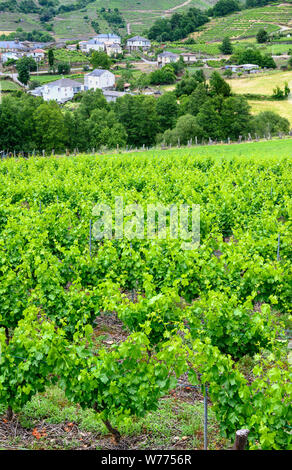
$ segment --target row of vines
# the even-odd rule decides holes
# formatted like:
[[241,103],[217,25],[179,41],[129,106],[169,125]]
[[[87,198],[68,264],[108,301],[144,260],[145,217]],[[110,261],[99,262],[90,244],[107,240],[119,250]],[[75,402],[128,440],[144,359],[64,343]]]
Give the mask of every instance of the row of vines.
[[[232,438],[236,429],[248,428],[250,449],[292,449],[291,418],[291,372],[287,356],[287,339],[285,335],[291,302],[291,162],[288,158],[263,158],[259,155],[223,158],[195,156],[194,149],[167,153],[93,157],[12,159],[0,162],[0,404],[4,405],[10,418],[35,394],[51,384],[59,384],[71,401],[92,409],[119,441],[119,424],[131,416],[141,416],[158,406],[158,400],[175,387],[179,377],[186,372],[190,383],[209,387],[211,401],[223,435]],[[125,204],[153,204],[201,204],[201,243],[197,250],[182,250],[180,240],[114,239],[93,240],[89,247],[89,220],[94,222],[93,207],[98,203],[106,203],[114,207],[116,196],[123,196]],[[122,321],[128,335],[125,341],[105,347],[96,346],[94,330],[100,323],[99,316],[114,314]],[[278,239],[280,244],[277,258]]]

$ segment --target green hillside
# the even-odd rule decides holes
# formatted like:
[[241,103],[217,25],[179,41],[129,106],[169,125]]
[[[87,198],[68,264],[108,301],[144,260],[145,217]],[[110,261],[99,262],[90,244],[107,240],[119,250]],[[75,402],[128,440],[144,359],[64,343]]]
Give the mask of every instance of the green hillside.
[[289,31],[292,27],[292,4],[272,4],[264,7],[245,10],[224,17],[212,19],[208,24],[203,27],[201,33],[195,33],[197,39],[201,40],[202,42],[221,41],[223,36],[228,36],[234,39],[239,39],[251,37],[254,37],[260,29],[265,29],[270,33],[277,31]]
[[[11,5],[10,11],[7,11],[7,6],[0,16],[0,33],[15,31],[20,27],[25,31],[31,31],[34,29],[43,29],[52,27],[51,33],[57,38],[74,38],[89,37],[96,33],[92,25],[92,21],[97,21],[101,32],[110,32],[113,28],[98,14],[98,10],[103,7],[110,8],[119,8],[125,22],[125,27],[119,32],[126,34],[127,30],[134,34],[141,33],[150,26],[158,18],[170,16],[175,12],[183,11],[192,6],[202,8],[206,8],[216,3],[216,0],[116,0],[110,0],[105,3],[104,0],[97,0],[90,2],[90,0],[82,0],[78,1],[78,5],[86,5],[73,11],[58,11],[61,6],[70,7],[77,5],[77,1],[73,2],[70,0],[53,0],[49,2],[54,4],[54,8],[57,12],[57,14],[47,21],[42,23],[40,20],[43,10],[47,8],[48,0],[26,0],[0,0],[0,12],[2,10],[1,5]],[[37,10],[28,6],[33,2]],[[20,12],[20,7],[24,10]],[[26,4],[27,8],[22,7]],[[37,12],[38,8],[42,11]]]

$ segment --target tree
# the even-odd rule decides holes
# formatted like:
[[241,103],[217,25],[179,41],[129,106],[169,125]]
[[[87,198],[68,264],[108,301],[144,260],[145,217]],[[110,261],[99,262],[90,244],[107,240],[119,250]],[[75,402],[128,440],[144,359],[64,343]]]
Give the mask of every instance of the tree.
[[67,111],[64,114],[64,125],[66,130],[66,134],[67,138],[65,142],[66,147],[72,150],[77,148],[81,151],[88,151],[88,129],[87,122],[81,115],[78,111],[75,112]]
[[113,111],[108,111],[105,109],[95,109],[92,113],[88,122],[88,127],[90,147],[93,148],[100,148],[101,146],[105,146],[108,148],[113,148],[118,145],[121,147],[125,146],[127,141],[127,134],[123,125],[119,123],[117,117]]
[[235,60],[238,64],[256,64],[260,66],[261,67],[273,68],[274,69],[277,67],[275,62],[272,56],[267,54],[263,55],[260,52],[260,51],[250,47],[233,56]]
[[58,68],[58,74],[62,75],[65,74],[69,74],[71,69],[70,64],[67,62],[59,62],[58,65],[57,70]]
[[257,34],[256,37],[258,43],[266,43],[268,39],[268,32],[264,29],[260,29]]
[[175,124],[177,118],[178,112],[178,108],[177,99],[174,93],[170,92],[162,95],[157,101],[156,107],[158,118],[159,128],[161,132],[164,132],[165,130],[173,128]]
[[288,119],[282,117],[278,114],[272,111],[264,111],[255,116],[253,122],[254,130],[257,134],[262,136],[270,134],[275,135],[279,133],[279,132],[288,133],[290,129],[290,124]]
[[212,15],[216,17],[220,17],[225,16],[233,12],[241,10],[240,9],[239,3],[235,0],[219,0],[216,4],[211,11],[212,11]]
[[124,97],[118,99],[114,107],[120,122],[125,128],[128,135],[128,144],[140,147],[144,144],[149,146],[155,142],[158,124],[158,119],[156,107],[156,99],[151,96],[138,95],[140,96],[125,95]]
[[152,72],[149,79],[150,83],[151,84],[155,85],[166,84],[171,84],[175,83],[176,79],[176,77],[173,68],[170,66],[164,66],[162,68]]
[[191,114],[194,116],[196,116],[203,105],[208,99],[208,95],[206,87],[204,83],[200,83],[191,95],[190,95],[188,100],[186,106],[184,114]]
[[189,140],[193,139],[193,142],[197,136],[197,138],[201,138],[203,134],[203,131],[199,125],[198,126],[197,120],[193,115],[187,114],[188,115],[181,116],[178,120],[176,126],[173,130],[168,130],[164,133],[163,138],[164,142],[168,144],[177,145],[178,141],[182,145],[186,145]]
[[207,139],[209,138],[215,139],[219,139],[224,137],[222,117],[221,118],[219,106],[222,106],[223,99],[222,94],[219,98],[217,97],[214,99],[211,98],[204,103],[196,117],[197,123],[203,131],[203,137]]
[[232,71],[229,67],[228,69],[225,69],[223,73],[224,76],[228,78],[231,78],[232,76]]
[[66,128],[64,122],[64,117],[57,103],[52,101],[50,101],[39,106],[32,116],[35,124],[36,138],[37,145],[40,150],[44,149],[50,153],[54,148],[57,151],[63,151],[65,147],[65,143],[67,138]]
[[233,53],[233,48],[229,37],[225,37],[222,42],[221,46],[220,47],[221,52],[225,55],[228,55]]
[[197,30],[199,27],[208,22],[208,17],[206,13],[196,8],[191,8],[184,13],[174,13],[169,20],[164,18],[156,20],[152,27],[149,29],[148,34],[149,39],[153,39],[162,42],[170,40],[171,41],[176,41],[188,36],[191,33]]
[[229,84],[224,80],[218,72],[213,72],[210,78],[209,84],[210,86],[210,91],[211,95],[221,95],[225,97],[226,97],[230,96],[231,92],[231,88]]
[[278,68],[272,56],[267,54],[262,56],[261,65],[263,67],[274,69]]
[[97,89],[98,90],[89,90],[80,94],[80,105],[77,112],[84,121],[90,118],[92,112],[97,109],[109,109],[109,106],[101,90]]
[[53,49],[49,49],[48,54],[48,62],[50,67],[52,68],[54,65],[55,60],[54,55],[54,51]]
[[90,62],[94,69],[95,68],[99,68],[109,70],[111,66],[112,63],[111,60],[108,55],[104,52],[98,51],[93,51],[90,58]]
[[243,136],[248,134],[252,129],[251,121],[250,106],[246,98],[241,96],[237,96],[233,97],[229,97],[224,100],[222,107],[221,114],[223,135],[225,138],[229,137],[234,140],[237,140],[240,135]]
[[255,64],[260,66],[261,68],[262,64],[262,56],[259,50],[257,50],[251,47],[248,47],[247,49],[240,51],[237,57],[236,56],[236,61],[239,65],[244,64]]
[[191,95],[200,83],[204,83],[205,82],[205,78],[202,70],[198,70],[194,74],[190,76],[186,76],[179,81],[176,86],[175,93],[177,97],[179,97],[183,95]]
[[28,82],[30,77],[30,71],[34,71],[37,69],[37,65],[33,58],[25,56],[17,61],[16,68],[18,73],[18,77],[19,81],[25,85],[27,85]]
[[149,77],[150,79],[149,74],[143,73],[140,75],[139,75],[134,84],[135,87],[139,89],[143,89],[147,87],[150,84]]

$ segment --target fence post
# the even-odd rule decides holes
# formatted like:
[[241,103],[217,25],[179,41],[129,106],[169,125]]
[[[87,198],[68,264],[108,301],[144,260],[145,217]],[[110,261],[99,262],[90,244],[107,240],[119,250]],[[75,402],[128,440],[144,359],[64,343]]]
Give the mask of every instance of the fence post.
[[207,434],[208,432],[207,428],[208,424],[208,390],[207,386],[205,386],[204,403],[204,450],[207,450],[208,446],[208,438]]
[[92,221],[90,218],[89,233],[89,244],[90,258],[92,255]]
[[235,450],[244,450],[246,446],[248,437],[249,431],[248,429],[243,429],[236,431],[235,443],[232,449]]

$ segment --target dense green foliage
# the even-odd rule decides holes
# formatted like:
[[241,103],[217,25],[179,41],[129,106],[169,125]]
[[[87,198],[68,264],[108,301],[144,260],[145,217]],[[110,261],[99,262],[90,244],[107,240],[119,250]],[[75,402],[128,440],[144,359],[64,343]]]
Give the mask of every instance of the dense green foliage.
[[232,45],[229,37],[225,37],[222,42],[220,49],[222,53],[227,55],[232,54],[233,50],[233,46]]
[[207,11],[210,16],[219,17],[225,16],[236,11],[240,11],[240,6],[238,1],[236,0],[220,0],[214,5],[215,6]]
[[262,30],[259,30],[256,36],[257,42],[259,43],[263,43],[267,42],[268,38],[268,34],[266,30],[264,29],[260,29]]
[[90,62],[94,69],[95,68],[100,68],[109,70],[112,62],[108,55],[104,52],[100,51],[93,51],[90,57]]
[[234,53],[231,59],[234,63],[241,64],[255,64],[263,67],[275,69],[276,68],[276,64],[272,56],[267,54],[263,54],[258,50],[254,48],[250,47],[245,49],[240,49]]
[[172,15],[170,19],[162,19],[156,20],[154,24],[150,29],[148,33],[149,39],[156,40],[161,42],[166,41],[175,41],[184,38],[189,34],[208,21],[208,17],[205,13],[200,10],[196,8],[191,8],[185,13],[176,13]]
[[[149,410],[157,408],[159,398],[175,387],[178,377],[187,372],[192,384],[208,384],[210,397],[223,434],[231,437],[240,426],[250,428],[249,447],[264,449],[290,449],[292,444],[288,426],[291,418],[291,379],[281,321],[276,317],[288,311],[291,305],[291,230],[289,219],[291,208],[291,158],[272,156],[272,143],[243,145],[247,152],[239,157],[223,157],[224,152],[234,152],[238,147],[221,147],[222,156],[200,155],[194,150],[99,157],[8,159],[0,162],[0,403],[17,411],[38,391],[42,391],[50,383],[59,383],[69,399],[85,408],[93,408],[111,432],[118,438],[118,431],[111,426],[113,416],[117,423],[131,415],[142,416]],[[199,249],[185,251],[177,239],[93,239],[91,257],[89,250],[89,219],[98,220],[92,210],[97,202],[107,203],[114,209],[116,195],[123,195],[125,205],[140,203],[145,210],[149,202],[167,204],[201,204],[201,240]],[[95,343],[93,329],[99,326],[99,315],[111,315],[116,313],[127,329],[128,339],[102,349]],[[277,144],[277,151],[289,154],[290,141]],[[245,360],[250,360],[253,365],[246,376],[240,364]],[[281,237],[279,260],[277,256],[278,233]],[[267,151],[268,157],[261,157],[261,151]]]
[[[197,137],[199,143],[207,139],[220,140],[247,138],[249,133],[258,136],[276,135],[280,132],[288,134],[290,127],[289,122],[275,113],[267,113],[258,117],[251,114],[247,99],[242,96],[232,96],[232,91],[228,83],[215,71],[207,84],[202,70],[190,75],[186,74],[177,84],[173,92],[164,93],[161,97],[128,94],[113,103],[107,103],[100,89],[91,90],[75,95],[72,107],[61,108],[56,103],[43,102],[41,98],[32,97],[22,93],[12,96],[4,97],[0,106],[0,149],[7,151],[19,151],[30,152],[34,150],[64,152],[66,148],[71,150],[88,151],[92,149],[107,149],[130,146],[134,147],[151,146],[162,141],[176,146],[179,141],[183,146]],[[166,84],[175,78],[173,66],[168,65],[150,75],[151,83],[162,80]],[[68,64],[59,63],[59,72],[64,73]],[[142,85],[149,82],[149,77],[141,75],[140,80]],[[27,80],[28,65],[25,60],[26,76],[21,80]],[[124,79],[118,84],[123,89]]]
[[33,71],[37,70],[37,65],[35,61],[32,57],[28,57],[24,56],[24,57],[18,60],[16,64],[16,69],[18,73],[18,78],[20,82],[26,85],[27,85],[28,82],[30,78],[30,72]]
[[107,9],[103,7],[99,11],[100,16],[108,22],[111,27],[115,28],[124,28],[125,26],[125,22],[123,18],[121,13],[118,8],[114,8],[114,9],[109,8]]

